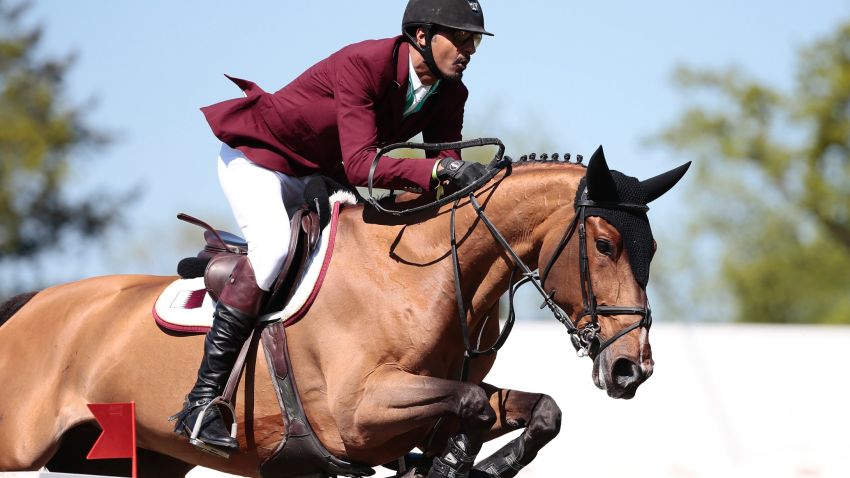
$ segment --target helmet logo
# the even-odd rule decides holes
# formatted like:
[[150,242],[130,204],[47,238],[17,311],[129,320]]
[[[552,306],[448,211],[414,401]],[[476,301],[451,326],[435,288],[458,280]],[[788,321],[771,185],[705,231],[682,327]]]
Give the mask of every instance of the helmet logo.
[[469,3],[471,9],[475,12],[479,12],[480,10],[480,5],[477,1],[473,0],[470,0]]

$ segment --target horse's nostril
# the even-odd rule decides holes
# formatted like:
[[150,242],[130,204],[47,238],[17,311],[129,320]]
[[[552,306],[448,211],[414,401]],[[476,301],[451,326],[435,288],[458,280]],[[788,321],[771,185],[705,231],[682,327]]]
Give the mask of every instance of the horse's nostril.
[[621,357],[620,359],[616,360],[612,369],[612,375],[617,383],[623,386],[627,386],[640,378],[640,369],[638,365],[631,361]]

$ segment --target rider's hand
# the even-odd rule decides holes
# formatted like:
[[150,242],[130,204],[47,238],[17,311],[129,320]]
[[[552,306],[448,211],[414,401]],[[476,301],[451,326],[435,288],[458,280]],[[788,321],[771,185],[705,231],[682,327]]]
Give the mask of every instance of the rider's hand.
[[436,175],[438,180],[442,182],[447,180],[459,190],[468,186],[487,173],[486,167],[479,163],[471,162],[451,157],[446,157],[439,161]]

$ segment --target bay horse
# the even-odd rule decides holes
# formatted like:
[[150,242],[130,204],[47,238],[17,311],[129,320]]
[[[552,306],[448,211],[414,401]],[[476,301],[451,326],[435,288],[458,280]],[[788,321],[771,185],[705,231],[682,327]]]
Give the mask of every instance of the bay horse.
[[[517,259],[531,270],[543,270],[540,286],[576,338],[576,345],[593,359],[592,381],[611,397],[629,399],[653,371],[646,291],[648,261],[655,249],[646,221],[645,204],[668,191],[683,175],[688,164],[643,182],[608,169],[601,146],[588,163],[525,161],[502,170],[471,196],[433,212],[390,218],[363,204],[346,208],[340,215],[335,253],[322,290],[306,316],[287,329],[292,367],[309,421],[325,448],[339,458],[374,467],[397,459],[418,446],[427,456],[442,457],[455,436],[463,436],[473,459],[483,442],[524,427],[525,431],[471,471],[480,476],[514,476],[559,432],[561,412],[551,397],[542,393],[504,389],[484,382],[496,354],[465,360],[469,336],[489,345],[499,336],[499,320],[488,320],[511,283]],[[281,441],[281,411],[263,358],[250,360],[237,399],[240,452],[227,460],[201,452],[174,434],[167,418],[180,405],[183,392],[193,384],[204,337],[167,334],[151,319],[151,305],[174,277],[119,275],[92,278],[52,287],[7,302],[0,310],[0,471],[49,469],[100,473],[111,463],[82,460],[96,432],[86,403],[136,401],[140,476],[182,476],[195,464],[243,476],[259,476],[259,466]],[[618,231],[616,214],[625,214],[647,229]],[[454,275],[461,277],[459,287],[467,339],[460,334]],[[419,199],[407,192],[394,200],[399,204]],[[415,470],[404,476],[421,476],[428,471]],[[501,246],[490,226],[509,247]],[[458,380],[462,368],[467,380]]]

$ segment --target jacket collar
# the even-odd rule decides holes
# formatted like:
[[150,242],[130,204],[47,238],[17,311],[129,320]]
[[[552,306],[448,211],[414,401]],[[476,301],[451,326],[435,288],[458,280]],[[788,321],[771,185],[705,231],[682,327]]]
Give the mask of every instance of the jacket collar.
[[394,49],[393,58],[396,64],[396,77],[395,82],[398,88],[402,87],[407,83],[409,76],[409,54],[409,44],[405,41],[403,37],[399,36],[396,40],[396,45]]

